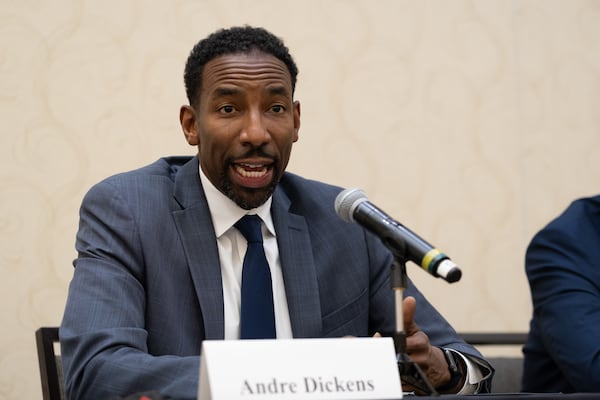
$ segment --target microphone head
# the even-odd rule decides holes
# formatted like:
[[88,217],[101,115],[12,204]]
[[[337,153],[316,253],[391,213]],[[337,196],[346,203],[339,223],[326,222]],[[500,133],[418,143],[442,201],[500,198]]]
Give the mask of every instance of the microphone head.
[[335,200],[335,208],[336,212],[340,218],[347,222],[354,222],[354,212],[356,208],[361,202],[368,201],[366,194],[361,189],[353,188],[349,188],[351,189],[346,189],[339,193]]

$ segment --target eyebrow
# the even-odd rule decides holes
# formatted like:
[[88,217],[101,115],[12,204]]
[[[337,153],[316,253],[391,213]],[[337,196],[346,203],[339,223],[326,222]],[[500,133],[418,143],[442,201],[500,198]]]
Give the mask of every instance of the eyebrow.
[[[215,97],[221,97],[234,96],[240,94],[242,91],[237,88],[233,87],[219,87],[215,89],[214,94]],[[271,86],[266,88],[266,92],[271,95],[281,95],[286,96],[289,94],[289,90],[283,85],[277,85]]]
[[276,85],[278,86],[272,86],[267,88],[267,91],[270,93],[268,94],[277,95],[287,95],[289,92],[285,86],[281,85]]
[[219,97],[224,96],[232,96],[237,94],[240,93],[240,90],[236,88],[226,87],[218,87],[215,91],[215,95]]

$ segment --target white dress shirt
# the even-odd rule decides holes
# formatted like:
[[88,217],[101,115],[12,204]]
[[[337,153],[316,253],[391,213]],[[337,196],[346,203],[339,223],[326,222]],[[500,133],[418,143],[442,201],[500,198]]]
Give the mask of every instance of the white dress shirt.
[[246,214],[257,214],[262,220],[263,243],[266,257],[269,265],[272,279],[276,333],[277,339],[293,337],[281,267],[275,229],[270,212],[272,198],[259,207],[251,210],[243,210],[214,186],[199,168],[200,177],[208,203],[217,241],[220,262],[221,266],[224,302],[224,333],[225,339],[240,339],[240,315],[241,293],[242,267],[247,245],[246,239],[233,225]]

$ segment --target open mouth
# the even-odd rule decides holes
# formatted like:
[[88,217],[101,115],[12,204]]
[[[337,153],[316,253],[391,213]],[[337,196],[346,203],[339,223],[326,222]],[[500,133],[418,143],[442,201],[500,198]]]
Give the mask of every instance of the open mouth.
[[266,175],[268,171],[269,167],[262,164],[255,164],[242,163],[238,164],[235,164],[234,167],[237,173],[243,177],[248,178],[260,178]]
[[233,172],[233,176],[232,178],[233,182],[243,187],[254,189],[258,189],[266,187],[270,185],[273,178],[273,164],[240,162],[232,165]]

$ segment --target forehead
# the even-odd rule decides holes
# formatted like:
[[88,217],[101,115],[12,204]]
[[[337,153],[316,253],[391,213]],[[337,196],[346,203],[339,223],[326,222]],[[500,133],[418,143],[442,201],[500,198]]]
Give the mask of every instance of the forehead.
[[241,53],[229,54],[217,57],[207,63],[204,67],[202,81],[201,95],[207,95],[213,92],[218,88],[222,86],[251,86],[277,84],[282,85],[291,92],[291,77],[287,66],[280,60],[274,56],[259,51],[255,51],[250,53]]

